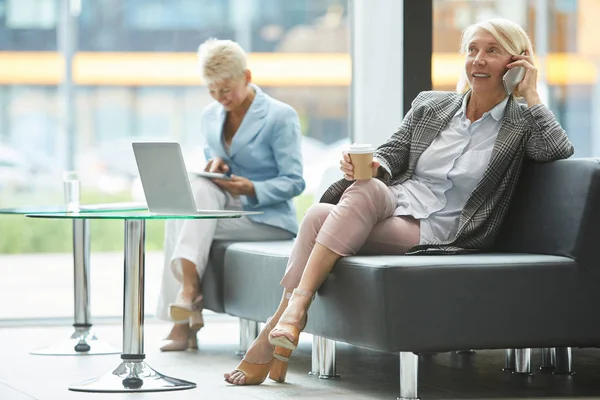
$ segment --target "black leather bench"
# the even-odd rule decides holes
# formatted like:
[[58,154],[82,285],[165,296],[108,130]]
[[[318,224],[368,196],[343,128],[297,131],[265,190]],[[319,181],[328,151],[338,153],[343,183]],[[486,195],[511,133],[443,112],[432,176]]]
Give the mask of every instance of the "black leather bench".
[[[354,256],[340,259],[318,292],[310,311],[306,331],[317,336],[383,351],[400,353],[401,398],[417,397],[417,352],[443,351],[466,349],[498,349],[544,347],[595,347],[600,341],[600,321],[595,317],[600,299],[600,257],[598,252],[600,233],[600,162],[596,159],[574,159],[545,164],[526,163],[515,197],[494,248],[480,254],[444,256]],[[213,249],[212,280],[205,279],[206,286],[222,288],[222,302],[211,308],[247,320],[264,321],[272,314],[280,300],[282,289],[278,284],[284,272],[292,241],[279,242],[217,243]]]

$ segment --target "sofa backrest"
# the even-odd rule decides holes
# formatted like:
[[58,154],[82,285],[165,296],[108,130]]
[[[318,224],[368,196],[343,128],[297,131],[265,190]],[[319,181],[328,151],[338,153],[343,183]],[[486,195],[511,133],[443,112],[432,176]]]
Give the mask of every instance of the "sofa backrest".
[[600,160],[589,158],[563,160],[547,163],[526,162],[516,191],[507,215],[493,249],[494,251],[559,255],[569,257],[588,266],[600,264],[600,196]]

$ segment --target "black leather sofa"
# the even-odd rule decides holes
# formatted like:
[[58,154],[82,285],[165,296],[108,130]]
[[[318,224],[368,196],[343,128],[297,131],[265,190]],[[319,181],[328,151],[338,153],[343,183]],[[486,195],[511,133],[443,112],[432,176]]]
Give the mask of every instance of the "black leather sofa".
[[[383,351],[400,353],[400,398],[416,398],[418,358],[414,353],[470,349],[486,349],[578,347],[596,347],[600,342],[600,319],[596,318],[600,292],[600,159],[571,159],[546,164],[526,163],[516,194],[494,249],[486,253],[449,256],[354,256],[341,259],[320,289],[311,307],[306,331],[320,337]],[[265,321],[275,309],[281,297],[281,288],[278,284],[285,269],[292,241],[278,242],[215,243],[211,256],[211,263],[204,284],[206,307],[251,321]]]

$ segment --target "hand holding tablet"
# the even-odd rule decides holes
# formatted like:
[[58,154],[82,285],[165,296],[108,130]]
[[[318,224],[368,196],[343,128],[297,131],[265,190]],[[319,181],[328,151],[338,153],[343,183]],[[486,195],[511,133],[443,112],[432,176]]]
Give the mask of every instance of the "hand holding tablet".
[[212,179],[231,180],[231,177],[225,174],[221,173],[211,172],[201,171],[199,172],[193,172],[192,174],[195,176],[207,178]]

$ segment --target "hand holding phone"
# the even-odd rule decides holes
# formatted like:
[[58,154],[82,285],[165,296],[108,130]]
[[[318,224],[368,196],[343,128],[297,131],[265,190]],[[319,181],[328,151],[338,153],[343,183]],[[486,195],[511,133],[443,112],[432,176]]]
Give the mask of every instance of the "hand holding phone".
[[[525,68],[521,66],[516,66],[509,69],[504,75],[502,79],[503,85],[507,95],[513,94],[512,93],[517,86],[523,79],[525,75]],[[521,55],[525,55],[525,52],[522,52]]]

